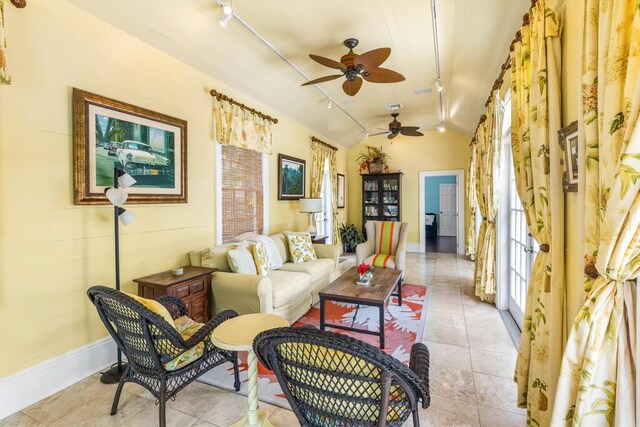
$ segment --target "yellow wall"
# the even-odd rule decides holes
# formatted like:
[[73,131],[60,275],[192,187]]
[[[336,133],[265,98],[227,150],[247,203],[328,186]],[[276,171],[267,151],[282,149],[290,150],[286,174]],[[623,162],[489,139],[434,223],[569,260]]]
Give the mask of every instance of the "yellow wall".
[[[277,153],[281,152],[311,161],[310,142],[311,131],[285,116],[229,88],[207,75],[184,64],[65,2],[33,0],[25,11],[6,6],[6,28],[9,47],[9,63],[14,79],[13,85],[0,87],[0,340],[0,378],[24,369],[105,336],[105,331],[84,292],[93,284],[113,285],[113,219],[110,207],[74,206],[72,200],[72,143],[71,90],[76,87],[183,119],[188,121],[188,160],[189,204],[129,207],[139,218],[132,225],[122,228],[121,251],[123,289],[133,291],[132,279],[187,263],[188,250],[211,246],[215,240],[215,186],[212,100],[207,91],[215,88],[280,119],[273,131],[274,154],[270,159],[270,231],[306,228],[307,217],[297,212],[298,202],[277,202]],[[347,149],[341,148],[338,154],[339,171],[346,174]],[[341,210],[342,221],[347,218],[345,210]]]
[[[581,37],[583,24],[584,2],[580,0],[567,0],[565,4],[564,19],[562,39],[562,126],[566,126],[573,121],[578,119],[579,109],[581,62]],[[567,299],[567,319],[574,319],[584,300],[583,261],[583,241],[584,219],[578,197],[578,192],[566,193],[565,200],[565,259]],[[583,179],[584,175],[579,178]]]
[[[409,137],[399,136],[392,141],[383,136],[374,137],[366,139],[349,149],[348,160],[348,166],[350,173],[348,181],[348,200],[349,222],[354,224],[360,229],[362,225],[362,210],[361,177],[357,174],[359,164],[356,160],[359,154],[366,152],[366,145],[381,147],[392,157],[389,163],[391,170],[401,169],[404,174],[402,178],[402,203],[401,208],[402,220],[409,223],[409,230],[408,243],[419,244],[419,172],[428,171],[454,170],[459,169],[464,170],[465,182],[470,153],[469,148],[470,138],[452,130],[447,130],[443,133],[435,131],[426,131],[424,137]],[[468,212],[465,212],[465,222],[468,222]],[[459,191],[464,191],[463,184]],[[465,224],[465,231],[469,225]]]

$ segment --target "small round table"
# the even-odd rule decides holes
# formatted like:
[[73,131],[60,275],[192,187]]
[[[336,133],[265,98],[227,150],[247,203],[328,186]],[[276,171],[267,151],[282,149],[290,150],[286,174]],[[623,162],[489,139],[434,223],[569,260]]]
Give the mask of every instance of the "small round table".
[[211,341],[219,348],[231,351],[248,351],[248,408],[247,415],[235,423],[231,427],[259,426],[272,427],[268,419],[268,411],[260,411],[258,403],[258,365],[256,356],[252,346],[254,338],[260,333],[270,329],[289,326],[288,322],[282,317],[274,314],[260,313],[239,316],[225,321],[211,333]]

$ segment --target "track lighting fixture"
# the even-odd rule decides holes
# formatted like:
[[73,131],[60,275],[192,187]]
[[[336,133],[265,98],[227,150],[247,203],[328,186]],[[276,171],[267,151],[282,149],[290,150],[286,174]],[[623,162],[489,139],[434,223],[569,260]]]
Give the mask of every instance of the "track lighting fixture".
[[328,109],[332,109],[333,105],[333,102],[330,98],[327,104],[327,107]]
[[443,88],[442,83],[440,79],[437,79],[436,82],[436,88],[438,92],[442,92],[443,90]]
[[441,133],[445,131],[445,127],[444,123],[440,123],[436,128],[440,133],[441,131]]
[[219,22],[222,27],[225,28],[233,16],[233,10],[231,0],[218,0],[217,3],[221,6],[222,14]]

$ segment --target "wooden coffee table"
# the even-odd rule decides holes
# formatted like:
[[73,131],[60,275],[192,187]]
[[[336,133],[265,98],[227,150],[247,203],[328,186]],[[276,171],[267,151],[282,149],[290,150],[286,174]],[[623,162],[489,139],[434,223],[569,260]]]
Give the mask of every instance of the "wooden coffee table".
[[[402,305],[401,294],[402,278],[402,271],[392,269],[380,268],[373,270],[373,277],[369,286],[356,285],[357,277],[356,267],[352,267],[319,293],[320,301],[320,329],[324,330],[328,327],[379,336],[380,342],[380,348],[384,348],[385,344],[384,327],[384,311],[385,303],[395,288],[398,293],[398,305]],[[327,301],[332,301],[358,304],[354,320],[360,305],[379,307],[379,331],[373,331],[341,325],[326,323],[325,318],[325,305]]]

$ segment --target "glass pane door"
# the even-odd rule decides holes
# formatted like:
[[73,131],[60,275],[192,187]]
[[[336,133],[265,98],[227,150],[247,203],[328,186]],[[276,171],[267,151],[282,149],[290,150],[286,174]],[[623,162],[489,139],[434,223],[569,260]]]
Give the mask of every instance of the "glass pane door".
[[395,221],[399,221],[399,180],[395,178],[383,180],[382,205],[383,212],[382,213],[386,220]]

